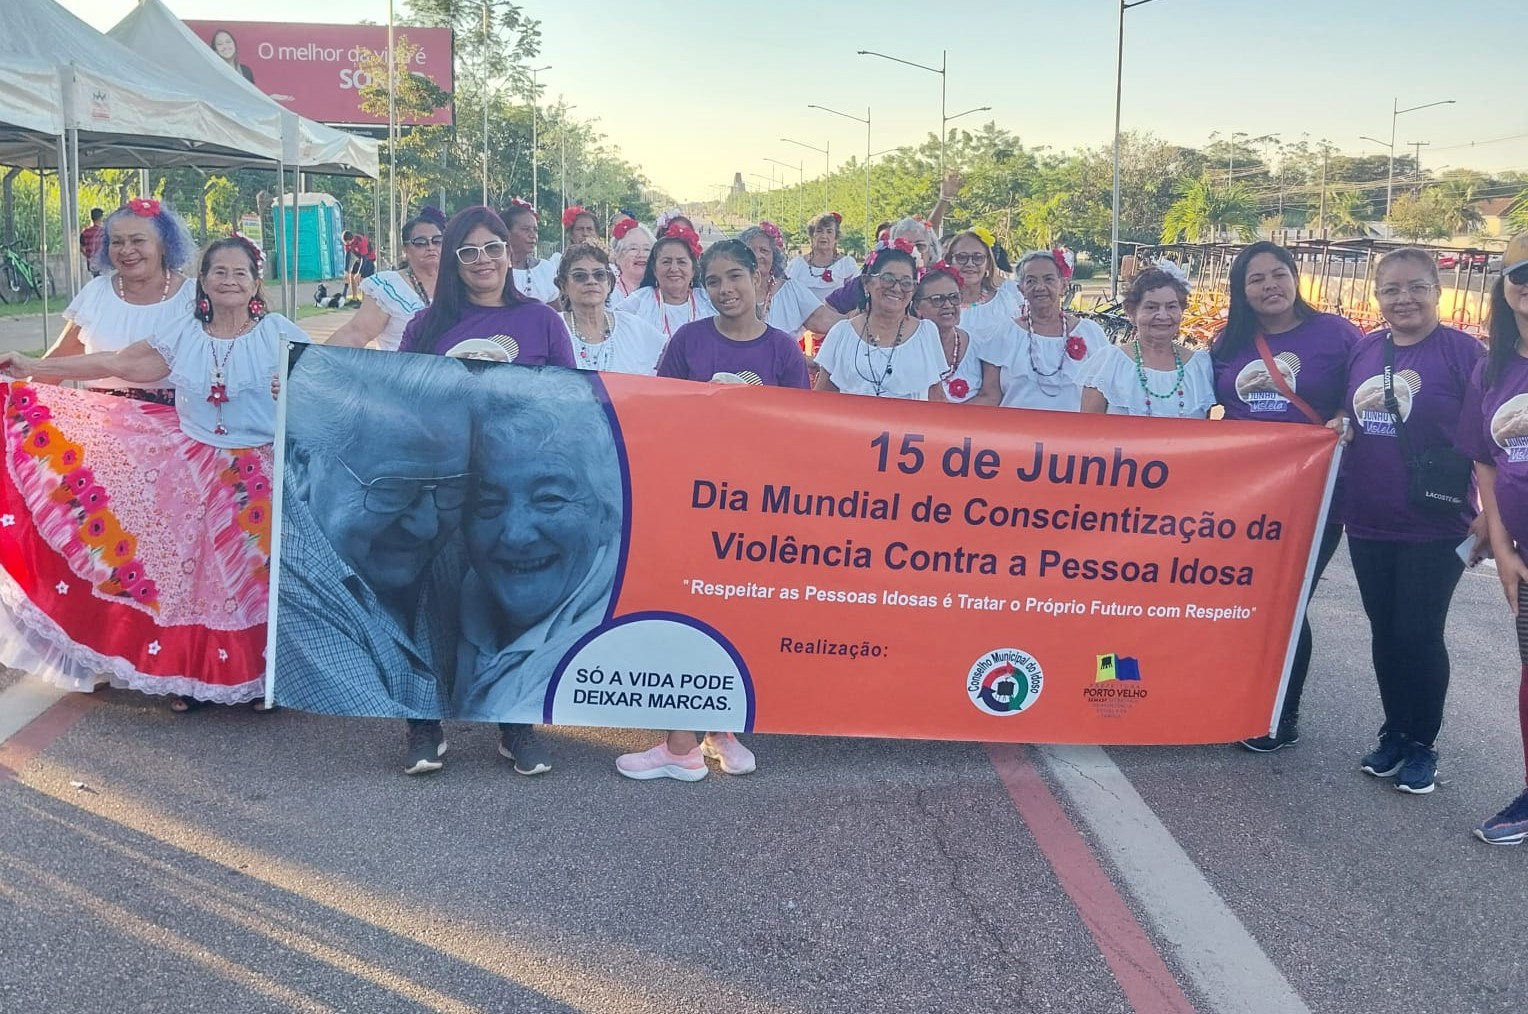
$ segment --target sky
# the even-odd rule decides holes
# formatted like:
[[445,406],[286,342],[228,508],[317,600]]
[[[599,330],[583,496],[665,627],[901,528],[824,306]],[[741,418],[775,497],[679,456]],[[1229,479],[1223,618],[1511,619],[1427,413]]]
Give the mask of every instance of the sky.
[[[776,0],[754,5],[698,0],[521,0],[524,11],[542,22],[541,80],[550,99],[562,96],[657,186],[683,200],[711,198],[740,171],[751,189],[768,186],[757,177],[814,175],[824,168],[824,154],[780,140],[787,137],[827,151],[833,165],[866,152],[864,125],[807,107],[811,102],[862,117],[869,106],[873,151],[919,143],[939,130],[940,76],[855,52],[865,48],[936,68],[948,49],[948,113],[989,105],[993,111],[961,118],[957,125],[974,127],[991,118],[1027,146],[1066,150],[1110,143],[1113,130],[1117,0],[991,0],[962,4],[907,0]],[[1212,133],[1276,134],[1285,142],[1328,140],[1347,152],[1383,154],[1389,146],[1358,139],[1363,133],[1389,141],[1392,109],[1454,98],[1455,104],[1403,114],[1396,123],[1397,154],[1421,140],[1423,168],[1528,169],[1528,90],[1505,75],[1515,56],[1524,0],[1483,0],[1455,6],[1428,0],[1155,0],[1126,12],[1122,126],[1184,145],[1206,145]],[[388,0],[263,0],[257,5],[220,0],[166,0],[181,18],[386,23]],[[63,6],[103,31],[131,10],[136,0],[61,0]],[[791,164],[788,174],[768,158]]]

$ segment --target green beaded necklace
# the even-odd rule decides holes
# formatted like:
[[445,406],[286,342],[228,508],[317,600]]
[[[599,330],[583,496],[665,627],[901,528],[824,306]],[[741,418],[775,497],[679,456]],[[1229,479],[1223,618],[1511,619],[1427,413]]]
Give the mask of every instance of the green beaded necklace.
[[1152,401],[1157,400],[1165,400],[1176,393],[1178,400],[1178,415],[1182,417],[1185,405],[1184,398],[1184,387],[1185,367],[1176,342],[1172,346],[1176,376],[1168,391],[1158,393],[1152,389],[1145,372],[1140,341],[1137,337],[1133,340],[1134,352],[1134,359],[1139,385],[1147,396],[1147,415],[1152,414]]

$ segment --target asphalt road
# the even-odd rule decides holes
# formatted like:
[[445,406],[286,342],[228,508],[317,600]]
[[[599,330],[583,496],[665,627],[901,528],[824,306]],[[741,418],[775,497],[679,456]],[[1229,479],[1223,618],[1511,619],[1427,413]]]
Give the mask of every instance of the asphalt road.
[[[745,779],[714,775],[698,784],[625,782],[611,768],[616,753],[652,742],[646,732],[552,729],[557,770],[536,780],[517,777],[495,753],[491,728],[452,725],[445,772],[416,780],[400,774],[402,731],[391,723],[217,708],[179,717],[151,698],[115,691],[65,699],[0,751],[17,775],[0,780],[0,1011],[33,1014],[158,1011],[535,1012],[1002,1012],[1257,1011],[1274,1009],[1232,965],[1227,980],[1245,1001],[1207,994],[1194,969],[1221,956],[1213,943],[1190,944],[1103,859],[1115,885],[1077,889],[1077,870],[1123,844],[1152,866],[1151,842],[1105,841],[1089,826],[1072,852],[1046,850],[1033,814],[1049,794],[1042,784],[1010,794],[986,749],[972,744],[756,736],[761,770]],[[1340,552],[1313,606],[1318,645],[1299,746],[1268,757],[1227,747],[1110,750],[1109,755],[1295,994],[1302,1009],[1333,1014],[1520,1012],[1528,976],[1519,930],[1528,886],[1528,848],[1491,849],[1467,833],[1522,785],[1523,761],[1515,724],[1515,646],[1493,574],[1466,574],[1449,625],[1455,676],[1444,735],[1440,790],[1410,798],[1357,771],[1379,719],[1364,622],[1344,552]],[[1128,928],[1097,916],[1116,889],[1190,1006],[1130,998],[1124,985],[1139,969],[1111,967],[1103,955]]]

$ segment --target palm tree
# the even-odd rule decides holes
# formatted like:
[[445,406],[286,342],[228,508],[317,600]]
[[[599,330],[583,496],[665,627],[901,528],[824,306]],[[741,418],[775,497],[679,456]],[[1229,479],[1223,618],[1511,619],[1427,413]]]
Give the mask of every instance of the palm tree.
[[1179,189],[1179,199],[1169,208],[1164,220],[1161,238],[1162,243],[1213,241],[1225,234],[1247,241],[1255,236],[1259,220],[1257,202],[1245,184],[1235,183],[1224,185],[1216,184],[1207,172],[1197,180],[1181,185]]
[[1333,236],[1361,236],[1365,230],[1365,222],[1362,214],[1365,208],[1365,201],[1357,190],[1335,193],[1327,203],[1327,225]]
[[1528,230],[1528,189],[1524,189],[1517,197],[1514,203],[1510,208],[1507,215],[1508,222],[1518,230]]
[[1447,178],[1435,192],[1444,216],[1444,225],[1452,235],[1470,235],[1483,225],[1483,218],[1478,207],[1474,181],[1468,178]]

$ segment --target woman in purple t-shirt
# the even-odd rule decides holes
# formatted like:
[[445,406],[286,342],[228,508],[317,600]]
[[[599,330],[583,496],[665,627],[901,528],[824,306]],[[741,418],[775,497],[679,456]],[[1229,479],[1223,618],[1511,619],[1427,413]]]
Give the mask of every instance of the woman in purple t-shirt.
[[[1524,609],[1528,574],[1521,547],[1528,543],[1528,235],[1519,235],[1510,242],[1503,256],[1503,272],[1493,287],[1489,322],[1490,336],[1488,359],[1474,371],[1460,418],[1456,445],[1476,461],[1475,471],[1493,556],[1507,601],[1514,616],[1522,670],[1518,701],[1521,736],[1528,756],[1528,609]],[[1509,805],[1475,829],[1476,836],[1490,844],[1513,845],[1528,840],[1528,792],[1526,788]]]
[[[1418,794],[1432,792],[1436,770],[1436,745],[1451,669],[1443,631],[1451,599],[1464,568],[1455,546],[1470,532],[1480,533],[1473,506],[1430,506],[1411,497],[1409,459],[1425,452],[1451,453],[1468,379],[1484,352],[1478,340],[1439,323],[1440,284],[1435,259],[1421,250],[1406,247],[1383,256],[1376,269],[1375,290],[1381,312],[1389,326],[1362,338],[1350,360],[1347,387],[1351,442],[1344,459],[1344,518],[1353,570],[1371,629],[1371,652],[1385,718],[1376,748],[1361,759],[1361,770],[1378,778],[1394,777],[1397,790]],[[1387,369],[1398,418],[1389,409],[1385,381]]]
[[[486,207],[469,207],[457,213],[447,224],[443,234],[441,263],[433,302],[413,318],[404,331],[399,351],[473,358],[535,366],[548,365],[575,368],[570,336],[559,314],[544,303],[522,295],[515,286],[509,260],[509,230],[496,212]],[[550,771],[550,757],[529,724],[500,723],[500,753],[512,761],[518,773],[530,775]],[[405,764],[405,773],[418,774],[439,770],[446,743],[439,720],[409,719],[408,749]]]
[[[707,296],[716,308],[716,316],[679,327],[665,351],[657,371],[660,377],[720,383],[745,383],[767,386],[809,388],[807,363],[794,338],[760,320],[755,281],[758,261],[746,243],[728,239],[713,244],[698,261]],[[615,760],[619,774],[638,780],[668,778],[695,782],[708,776],[707,758],[717,759],[724,774],[741,775],[756,770],[755,755],[730,732],[710,732],[701,736],[689,731],[669,731],[664,741],[647,750],[621,755]]]
[[[1287,250],[1268,241],[1249,244],[1235,259],[1229,273],[1230,304],[1226,326],[1216,338],[1211,351],[1217,402],[1223,407],[1226,419],[1339,426],[1345,425],[1344,400],[1349,355],[1362,334],[1342,317],[1318,312],[1300,297],[1296,262]],[[1303,620],[1276,734],[1242,741],[1242,746],[1257,752],[1271,752],[1298,742],[1298,712],[1312,653],[1313,639],[1308,617]],[[1330,519],[1320,537],[1317,561],[1310,588],[1312,594],[1342,537],[1342,522]]]

